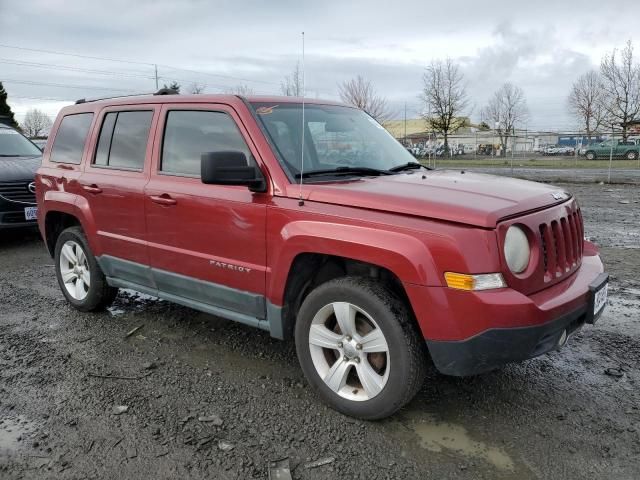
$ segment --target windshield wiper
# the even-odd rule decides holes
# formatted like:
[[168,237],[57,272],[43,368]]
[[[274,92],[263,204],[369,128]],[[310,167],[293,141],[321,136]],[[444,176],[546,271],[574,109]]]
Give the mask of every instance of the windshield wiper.
[[432,170],[432,168],[423,165],[417,162],[407,162],[409,163],[399,165],[391,168],[388,172],[398,172],[417,169],[424,168],[428,170]]
[[339,167],[332,169],[317,170],[305,172],[301,174],[299,173],[294,176],[297,178],[307,178],[315,176],[347,175],[371,175],[375,176],[386,175],[391,175],[390,171],[366,167],[348,167]]

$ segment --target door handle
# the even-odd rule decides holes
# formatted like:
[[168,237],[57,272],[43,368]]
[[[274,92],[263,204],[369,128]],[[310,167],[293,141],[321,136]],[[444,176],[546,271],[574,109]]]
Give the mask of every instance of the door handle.
[[149,196],[150,200],[154,202],[155,203],[165,206],[169,206],[176,205],[178,201],[172,198],[167,194],[163,194],[158,196],[153,195]]
[[89,193],[94,194],[98,194],[102,192],[102,189],[97,186],[98,185],[92,184],[90,185],[82,185],[82,188]]

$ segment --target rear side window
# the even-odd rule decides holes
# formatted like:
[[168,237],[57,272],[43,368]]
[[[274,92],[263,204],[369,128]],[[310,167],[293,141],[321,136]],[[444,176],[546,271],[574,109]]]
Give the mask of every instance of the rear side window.
[[93,117],[93,113],[83,113],[79,114],[68,115],[63,118],[56,134],[50,158],[50,161],[60,163],[80,164],[82,159],[84,148]]
[[201,154],[209,152],[234,150],[245,153],[248,164],[255,163],[250,151],[233,119],[227,113],[208,111],[170,111],[167,117],[163,142],[161,165],[161,172],[181,175],[200,176],[201,170]]
[[150,128],[153,115],[153,111],[129,111],[127,112],[110,112],[105,115],[98,142],[94,164],[116,168],[138,170],[143,169]]

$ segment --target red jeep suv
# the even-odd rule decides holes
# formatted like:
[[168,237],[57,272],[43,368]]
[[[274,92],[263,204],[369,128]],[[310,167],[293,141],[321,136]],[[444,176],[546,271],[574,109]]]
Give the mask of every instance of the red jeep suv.
[[362,110],[327,101],[223,95],[153,95],[80,102],[61,111],[54,125],[37,176],[38,224],[55,263],[58,282],[69,304],[82,311],[98,310],[113,300],[118,288],[129,288],[268,331],[275,338],[295,340],[300,365],[310,384],[325,401],[341,412],[368,420],[389,416],[409,401],[421,386],[429,357],[442,374],[462,376],[488,371],[509,362],[531,358],[562,346],[570,335],[597,318],[605,307],[608,279],[595,246],[584,240],[582,215],[576,199],[559,188],[530,182],[465,172],[430,170],[420,164],[380,125]]

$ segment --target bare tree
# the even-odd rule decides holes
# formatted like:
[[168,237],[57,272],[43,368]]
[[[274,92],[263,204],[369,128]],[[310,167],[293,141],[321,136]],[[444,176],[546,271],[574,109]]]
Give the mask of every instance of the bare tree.
[[525,121],[528,117],[528,111],[523,90],[519,87],[507,82],[500,87],[494,94],[489,101],[483,112],[484,116],[490,123],[495,125],[495,129],[499,136],[501,147],[501,154],[506,156],[507,141],[510,134],[512,134],[516,126]]
[[229,94],[244,96],[252,95],[254,94],[254,90],[249,86],[245,84],[239,84],[235,86],[227,89],[225,93]]
[[286,76],[281,83],[281,90],[283,95],[290,96],[303,96],[303,82],[302,73],[299,62],[297,62],[290,76]]
[[597,72],[593,71],[589,71],[578,78],[574,83],[568,98],[569,108],[576,118],[580,121],[586,132],[587,137],[590,139],[593,133],[602,125],[605,116],[604,101],[605,101],[603,88],[601,79]]
[[386,99],[377,94],[371,82],[358,75],[357,77],[338,85],[340,98],[343,102],[361,109],[381,123],[389,119],[390,115]]
[[30,110],[26,113],[24,121],[21,127],[26,136],[31,137],[38,137],[45,134],[52,126],[52,121],[46,114],[36,108]]
[[611,53],[604,56],[600,69],[604,93],[604,106],[607,116],[607,122],[611,124],[619,124],[622,128],[623,141],[627,141],[628,131],[630,121],[637,120],[640,112],[640,66],[634,63],[632,43],[630,39],[618,57],[615,48]]
[[205,85],[194,82],[189,88],[189,93],[194,94],[200,94],[204,93],[205,87]]
[[421,98],[425,105],[427,113],[423,114],[424,119],[428,122],[433,130],[443,135],[445,152],[448,152],[448,136],[463,126],[466,120],[462,116],[469,104],[463,77],[458,66],[448,57],[445,61],[435,60],[427,67],[423,77],[423,91]]

